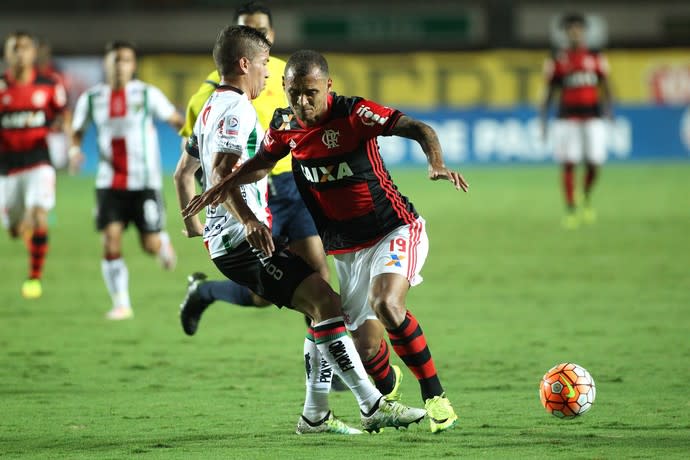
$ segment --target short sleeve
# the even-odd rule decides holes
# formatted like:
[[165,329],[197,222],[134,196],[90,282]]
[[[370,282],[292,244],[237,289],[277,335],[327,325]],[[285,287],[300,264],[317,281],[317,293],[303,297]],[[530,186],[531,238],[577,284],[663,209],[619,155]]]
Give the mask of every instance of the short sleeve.
[[154,117],[160,120],[165,121],[169,120],[172,117],[176,110],[174,106],[162,92],[161,90],[153,86],[148,86],[148,100],[150,109]]
[[242,120],[238,113],[228,111],[219,118],[214,129],[214,134],[212,138],[212,151],[220,153],[233,153],[238,155],[242,155],[243,149],[247,142],[247,137],[244,133],[245,124],[252,122],[254,126],[256,122],[256,115],[253,116],[253,120],[246,118]]
[[67,104],[67,95],[66,90],[64,86],[61,82],[57,81],[55,82],[52,101],[53,110],[60,111],[64,110]]
[[372,101],[361,99],[354,106],[350,114],[350,123],[358,136],[363,139],[374,138],[381,135],[385,136],[390,135],[390,131],[395,125],[403,113],[395,109],[380,105]]
[[291,152],[289,146],[284,143],[281,136],[273,128],[269,128],[264,137],[259,151],[259,155],[262,156],[271,161],[276,162]]

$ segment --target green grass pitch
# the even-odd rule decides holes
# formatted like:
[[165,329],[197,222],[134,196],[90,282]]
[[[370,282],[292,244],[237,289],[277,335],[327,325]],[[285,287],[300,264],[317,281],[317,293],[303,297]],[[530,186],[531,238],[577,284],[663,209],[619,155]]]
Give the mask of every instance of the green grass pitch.
[[[408,304],[422,324],[443,383],[461,418],[456,430],[432,436],[427,421],[406,431],[386,430],[380,435],[354,437],[294,435],[304,396],[302,345],[304,329],[300,315],[275,309],[246,309],[218,304],[206,313],[195,338],[182,334],[177,315],[189,272],[201,270],[218,277],[199,241],[183,239],[171,184],[166,185],[169,227],[180,259],[176,271],[164,272],[138,249],[134,231],[128,231],[124,253],[129,269],[135,320],[112,324],[102,318],[110,303],[100,273],[100,237],[93,229],[93,178],[60,176],[42,299],[25,302],[18,293],[28,265],[22,243],[0,237],[2,276],[0,286],[0,457],[5,458],[476,458],[687,458],[690,448],[690,190],[688,163],[665,164],[611,165],[604,169],[594,200],[600,217],[595,225],[572,231],[561,230],[562,203],[556,166],[476,167],[463,170],[472,188],[466,196],[444,183],[430,183],[423,170],[393,170],[393,176],[427,221],[432,248],[423,273],[426,282],[411,291]],[[572,421],[562,421],[546,413],[539,403],[537,386],[544,371],[564,360],[579,363],[590,371],[597,384],[597,400],[589,413]],[[358,426],[358,410],[350,393],[332,394],[331,404],[337,415]],[[418,388],[413,376],[405,369],[403,402],[421,404]]]

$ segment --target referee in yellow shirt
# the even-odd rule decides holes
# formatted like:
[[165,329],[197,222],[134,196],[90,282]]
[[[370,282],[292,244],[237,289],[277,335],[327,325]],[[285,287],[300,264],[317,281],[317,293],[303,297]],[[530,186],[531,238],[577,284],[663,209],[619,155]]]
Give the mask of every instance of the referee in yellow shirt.
[[[300,256],[328,281],[329,273],[323,246],[311,216],[304,204],[295,184],[291,168],[291,156],[286,156],[276,164],[269,177],[269,207],[273,216],[272,231],[274,235],[287,240],[290,250]],[[216,300],[222,300],[236,305],[263,307],[271,304],[246,288],[230,280],[216,281],[207,281],[205,274],[197,272],[188,276],[189,290],[185,303],[191,300],[209,305]],[[260,123],[266,131],[276,108],[286,107],[287,103],[282,85],[282,78],[286,62],[271,56],[268,63],[270,75],[263,92],[252,102],[257,112]],[[274,42],[275,34],[270,10],[264,5],[257,2],[250,2],[239,7],[235,13],[235,23],[252,27],[264,33],[270,42]],[[217,71],[212,71],[188,102],[184,126],[178,133],[186,140],[191,135],[197,118],[206,101],[215,90],[221,80]]]

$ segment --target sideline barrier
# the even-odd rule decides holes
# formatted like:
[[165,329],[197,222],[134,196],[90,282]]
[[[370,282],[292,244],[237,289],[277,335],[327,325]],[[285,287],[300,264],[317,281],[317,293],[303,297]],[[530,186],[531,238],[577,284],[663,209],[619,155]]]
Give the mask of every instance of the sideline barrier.
[[[483,109],[420,111],[410,110],[405,113],[427,122],[437,130],[448,164],[494,164],[517,163],[542,163],[554,161],[550,141],[544,142],[541,138],[537,111],[531,107],[522,107],[514,109]],[[654,106],[616,108],[614,120],[609,124],[608,137],[609,161],[620,161],[690,160],[690,108]],[[382,149],[384,160],[388,166],[412,166],[425,164],[425,157],[414,141],[396,137],[380,137],[379,141]],[[173,171],[180,154],[180,138],[168,125],[158,123],[163,157],[163,167],[165,171]],[[87,160],[83,170],[90,173],[95,172],[96,159],[94,130],[87,131],[84,143]]]

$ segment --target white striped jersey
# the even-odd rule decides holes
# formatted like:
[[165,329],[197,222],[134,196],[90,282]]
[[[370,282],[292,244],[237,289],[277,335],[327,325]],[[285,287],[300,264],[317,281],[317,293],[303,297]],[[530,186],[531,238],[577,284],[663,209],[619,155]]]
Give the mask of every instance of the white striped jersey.
[[157,132],[153,122],[154,118],[166,121],[175,113],[175,107],[158,88],[138,80],[132,80],[119,90],[112,90],[110,86],[103,83],[96,85],[85,92],[78,98],[73,117],[72,126],[74,130],[84,131],[90,121],[96,126],[99,163],[95,186],[100,189],[109,188],[123,190],[162,189],[161,157]]
[[[203,182],[207,190],[212,182],[213,166],[216,155],[230,154],[239,156],[235,169],[254,156],[263,137],[263,130],[258,120],[257,114],[248,97],[232,87],[221,85],[209,98],[200,113],[187,146],[187,153],[199,157],[203,172]],[[212,258],[223,255],[246,239],[244,227],[223,205],[216,207],[207,207],[204,234],[204,241]],[[249,207],[259,220],[271,227],[271,217],[267,202],[267,179],[264,178],[257,182],[240,186],[242,195]]]

